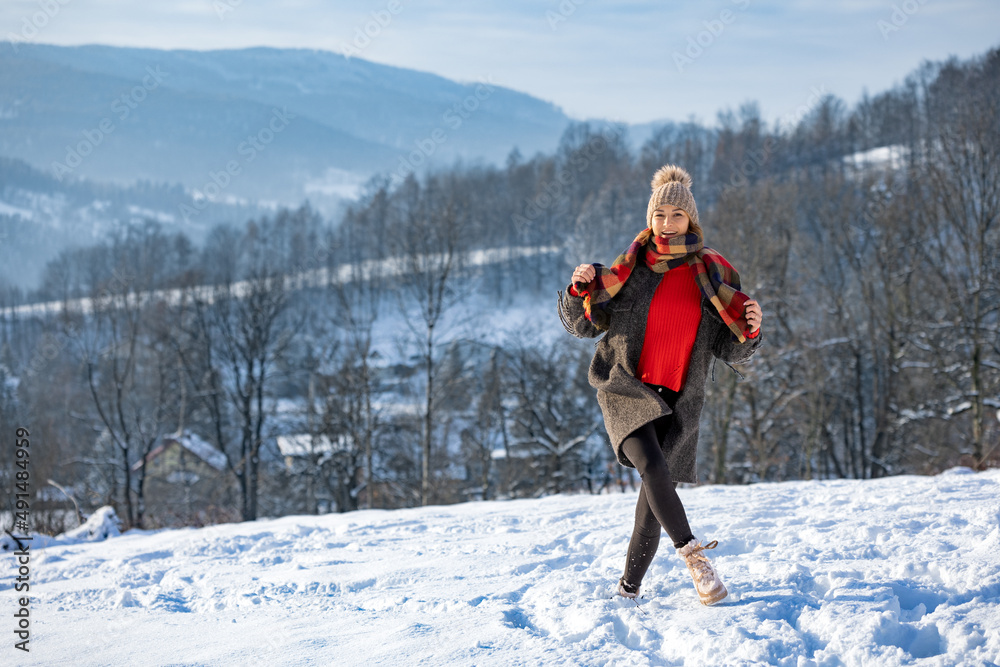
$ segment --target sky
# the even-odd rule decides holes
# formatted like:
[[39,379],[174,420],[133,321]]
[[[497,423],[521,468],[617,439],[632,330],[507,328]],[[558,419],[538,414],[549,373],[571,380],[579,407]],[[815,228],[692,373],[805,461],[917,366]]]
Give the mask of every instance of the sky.
[[633,123],[691,119],[713,126],[719,112],[755,100],[769,123],[789,120],[823,94],[833,94],[853,106],[865,90],[874,95],[898,83],[924,61],[975,56],[1000,45],[1000,4],[994,0],[844,0],[839,2],[759,0],[624,0],[488,0],[473,3],[401,0],[179,0],[173,3],[112,0],[4,0],[0,5],[0,39],[64,45],[94,44],[204,50],[264,46],[319,49],[343,53],[381,63],[431,72],[460,82],[491,80],[554,103],[573,119],[603,119]]

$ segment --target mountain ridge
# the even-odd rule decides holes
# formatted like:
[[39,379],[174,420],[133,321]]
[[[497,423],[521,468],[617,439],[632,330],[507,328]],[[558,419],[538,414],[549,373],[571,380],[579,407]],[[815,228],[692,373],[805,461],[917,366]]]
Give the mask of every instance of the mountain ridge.
[[[265,123],[270,108],[286,109],[298,118],[267,155],[268,171],[286,175],[255,174],[232,186],[234,193],[259,196],[262,186],[285,203],[301,202],[305,182],[323,178],[329,168],[353,175],[355,186],[377,171],[405,172],[470,157],[498,163],[516,146],[523,154],[552,150],[569,120],[556,105],[508,88],[488,78],[478,83],[459,83],[434,74],[382,64],[320,50],[264,47],[203,51],[183,49],[167,50],[96,45],[65,47],[40,44],[19,44],[13,52],[0,53],[0,154],[22,159],[37,167],[50,169],[84,133],[98,124],[112,102],[133,90],[137,98],[132,119],[122,119],[121,132],[79,167],[80,174],[91,178],[128,181],[131,176],[182,183],[186,188],[202,187],[204,173],[228,162],[230,146]],[[151,71],[162,72],[161,81],[145,93],[136,85]],[[142,153],[151,145],[162,153],[143,163]],[[444,133],[443,140],[427,143],[437,129]]]

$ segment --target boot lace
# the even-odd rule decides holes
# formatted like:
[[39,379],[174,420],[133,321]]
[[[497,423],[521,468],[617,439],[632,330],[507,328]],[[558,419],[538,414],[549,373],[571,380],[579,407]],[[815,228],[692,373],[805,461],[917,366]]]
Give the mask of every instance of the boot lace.
[[714,571],[708,559],[702,552],[707,549],[714,549],[718,543],[716,539],[704,545],[698,545],[692,548],[685,557],[689,566],[696,575],[700,582],[712,582],[715,578]]

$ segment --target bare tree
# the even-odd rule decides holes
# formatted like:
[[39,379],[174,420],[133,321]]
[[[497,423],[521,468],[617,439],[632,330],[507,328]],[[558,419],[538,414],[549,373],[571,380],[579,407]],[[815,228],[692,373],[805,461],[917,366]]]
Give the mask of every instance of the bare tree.
[[[996,50],[964,68],[948,62],[924,90],[928,130],[922,149],[927,174],[919,217],[923,229],[927,230],[926,243],[918,246],[943,291],[935,309],[926,314],[929,321],[946,324],[933,339],[939,371],[951,384],[951,394],[945,402],[943,413],[952,416],[971,409],[969,443],[973,464],[979,466],[991,452],[985,446],[986,402],[996,395],[1000,381],[997,351],[1000,305],[1000,155],[1000,95],[995,78],[1000,50]],[[954,103],[959,94],[964,103]]]
[[356,259],[346,264],[347,274],[341,273],[343,279],[332,283],[333,307],[331,322],[343,332],[343,346],[344,361],[341,370],[342,390],[350,392],[351,401],[358,404],[345,412],[336,421],[342,424],[353,448],[363,452],[365,476],[363,483],[367,508],[374,507],[375,432],[378,427],[378,416],[372,402],[379,390],[372,365],[373,345],[373,327],[379,316],[384,299],[386,249],[381,241],[388,210],[387,185],[383,183],[370,195],[369,206],[356,218],[349,216],[342,225],[340,245],[346,252],[346,257]]
[[541,493],[558,493],[584,484],[593,489],[593,471],[586,450],[590,445],[606,456],[609,450],[597,433],[603,422],[592,389],[586,381],[586,369],[589,364],[589,345],[561,342],[548,349],[520,345],[510,351],[509,392],[516,402],[510,413],[512,454],[531,462],[536,475],[535,479],[520,479],[520,484]]
[[461,242],[464,220],[464,207],[453,182],[430,176],[423,188],[411,174],[401,188],[400,195],[403,208],[398,213],[398,225],[408,239],[406,255],[401,259],[404,270],[399,287],[400,309],[417,344],[419,357],[424,370],[424,405],[422,417],[420,504],[425,505],[432,501],[433,481],[431,465],[434,443],[437,386],[436,382],[437,354],[445,335],[440,329],[444,316],[463,295],[457,284],[462,260]]
[[793,277],[796,270],[793,261],[797,239],[793,188],[765,177],[750,185],[733,185],[723,189],[715,206],[708,209],[707,216],[712,222],[706,245],[717,248],[739,268],[743,290],[759,301],[765,310],[766,352],[757,356],[752,365],[741,370],[750,381],[738,384],[723,365],[721,382],[709,384],[706,400],[713,408],[711,425],[713,457],[712,476],[716,481],[729,480],[728,469],[732,465],[743,471],[736,479],[764,479],[794,474],[789,467],[798,454],[788,434],[795,417],[790,404],[806,390],[796,365],[801,359],[795,352],[802,341],[795,330],[802,325],[794,311],[798,288]]
[[97,417],[108,437],[118,450],[121,479],[121,500],[125,511],[124,521],[127,526],[142,527],[145,510],[143,495],[147,457],[161,433],[169,400],[167,393],[167,378],[153,370],[148,353],[144,322],[145,310],[143,296],[154,284],[147,272],[137,273],[140,269],[148,269],[153,261],[151,254],[142,252],[143,247],[126,241],[119,248],[119,274],[128,277],[113,288],[94,294],[94,336],[81,347],[89,389]]
[[[495,452],[502,450],[508,459],[511,453],[506,421],[504,376],[507,371],[506,361],[499,348],[490,349],[489,360],[482,372],[481,381],[475,385],[475,411],[468,426],[462,430],[461,437],[466,450],[466,467],[477,475],[478,489],[474,495],[487,501],[493,494],[493,460]],[[507,466],[499,485],[503,493],[509,492],[511,468]]]
[[264,402],[274,362],[286,351],[290,341],[290,329],[281,328],[279,317],[286,307],[286,295],[282,277],[263,269],[253,272],[249,278],[237,285],[229,284],[216,288],[212,312],[214,325],[219,333],[219,356],[226,369],[223,381],[228,398],[236,416],[239,430],[237,455],[231,458],[231,464],[241,487],[241,511],[244,521],[257,519],[260,456],[267,413]]

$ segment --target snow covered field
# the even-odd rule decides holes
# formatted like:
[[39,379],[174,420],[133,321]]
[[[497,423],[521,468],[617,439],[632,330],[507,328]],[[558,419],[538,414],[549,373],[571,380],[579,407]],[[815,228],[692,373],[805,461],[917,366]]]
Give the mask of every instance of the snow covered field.
[[992,665],[1000,662],[1000,470],[978,474],[958,468],[936,477],[900,477],[871,481],[795,482],[680,490],[697,537],[720,540],[712,558],[732,593],[723,604],[707,609],[698,603],[689,574],[666,541],[647,578],[641,607],[610,594],[623,565],[635,495],[575,496],[270,520],[195,529],[129,533],[100,542],[56,545],[32,552],[31,654],[13,650],[13,556],[0,554],[1,617],[7,620],[0,660],[3,665],[585,665]]

